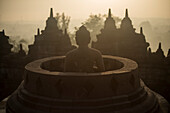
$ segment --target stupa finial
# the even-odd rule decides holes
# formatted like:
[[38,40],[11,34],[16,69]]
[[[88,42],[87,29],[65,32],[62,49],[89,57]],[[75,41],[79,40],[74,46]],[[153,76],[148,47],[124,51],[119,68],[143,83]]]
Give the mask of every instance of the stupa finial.
[[38,27],[37,31],[37,35],[40,35],[40,29]]
[[143,34],[143,29],[144,28],[140,27],[140,34],[144,35]]
[[53,17],[53,8],[51,8],[50,13],[50,17]]
[[128,9],[126,9],[125,16],[126,17],[128,17]]
[[159,46],[158,49],[161,49],[161,42],[159,42]]
[[111,17],[111,9],[109,7],[108,17]]

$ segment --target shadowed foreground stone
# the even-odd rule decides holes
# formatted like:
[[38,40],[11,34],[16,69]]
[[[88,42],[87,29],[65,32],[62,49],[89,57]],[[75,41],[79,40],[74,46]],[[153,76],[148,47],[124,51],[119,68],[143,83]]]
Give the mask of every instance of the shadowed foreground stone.
[[8,100],[6,109],[7,113],[162,113],[160,107],[158,100],[154,94],[149,90],[147,90],[144,86],[140,84],[140,80],[137,69],[138,67],[137,63],[131,60],[124,58],[112,56],[103,56],[106,70],[105,72],[97,73],[78,73],[62,72],[63,70],[64,57],[53,57],[42,59],[29,63],[25,68],[25,75],[24,80],[14,94]]

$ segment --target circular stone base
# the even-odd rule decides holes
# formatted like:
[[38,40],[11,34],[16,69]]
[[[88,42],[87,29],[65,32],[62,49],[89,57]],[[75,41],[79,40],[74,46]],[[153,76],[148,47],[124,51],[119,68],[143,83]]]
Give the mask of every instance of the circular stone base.
[[[133,61],[125,58],[109,56],[103,56],[105,62],[106,72],[96,73],[66,73],[62,72],[64,57],[54,57],[42,59],[29,63],[26,67],[24,80],[18,89],[9,99],[7,103],[7,113],[159,113],[161,109],[157,99],[155,95],[145,87],[141,85],[140,80],[137,69],[138,65]],[[48,70],[53,69],[54,70]]]

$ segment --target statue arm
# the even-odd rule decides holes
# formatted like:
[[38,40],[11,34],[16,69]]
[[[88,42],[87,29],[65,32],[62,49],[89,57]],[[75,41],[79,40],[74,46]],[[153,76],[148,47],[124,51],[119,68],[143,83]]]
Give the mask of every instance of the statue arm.
[[98,67],[98,71],[101,72],[105,71],[105,68],[102,56],[100,53],[97,57],[96,66]]

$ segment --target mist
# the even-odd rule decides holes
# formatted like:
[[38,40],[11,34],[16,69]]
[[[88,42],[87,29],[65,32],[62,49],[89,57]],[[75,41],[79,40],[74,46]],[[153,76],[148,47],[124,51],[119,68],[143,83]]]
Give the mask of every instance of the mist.
[[79,26],[87,19],[90,14],[106,14],[109,8],[111,8],[113,15],[123,18],[124,16],[124,12],[125,8],[129,8],[129,15],[137,32],[139,32],[139,28],[142,27],[144,28],[144,35],[146,36],[146,40],[150,43],[150,47],[152,51],[156,51],[159,42],[162,42],[163,49],[166,56],[168,50],[170,47],[170,0],[144,0],[140,1],[132,0],[99,0],[101,1],[95,0],[64,0],[66,1],[60,0],[35,0],[37,1],[32,0],[26,1],[28,0],[0,0],[0,30],[5,30],[5,34],[9,36],[11,40],[15,40],[18,42],[24,40],[24,51],[28,51],[27,45],[33,44],[34,40],[34,36],[36,33],[38,27],[42,31],[45,27],[45,22],[49,15],[49,10],[52,6],[54,10],[54,15],[57,13],[64,13],[72,18],[68,30],[70,32],[74,32],[74,28]]

